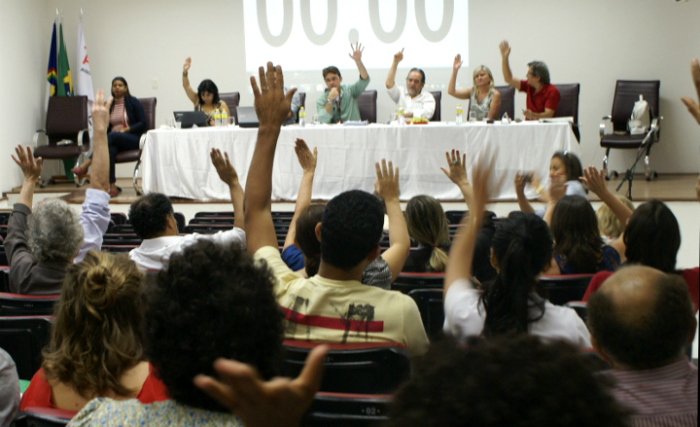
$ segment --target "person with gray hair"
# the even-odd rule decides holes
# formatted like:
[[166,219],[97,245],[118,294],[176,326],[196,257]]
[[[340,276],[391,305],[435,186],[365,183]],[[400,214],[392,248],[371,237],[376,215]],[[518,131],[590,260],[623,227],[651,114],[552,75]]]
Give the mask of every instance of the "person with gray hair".
[[526,110],[523,111],[526,120],[537,120],[541,118],[550,118],[555,116],[557,107],[560,101],[561,96],[557,88],[550,83],[549,71],[547,65],[541,61],[533,61],[528,64],[528,72],[526,76],[526,80],[521,80],[517,78],[513,77],[509,63],[509,57],[511,50],[508,41],[504,40],[499,45],[502,58],[502,71],[507,84],[519,91],[527,93],[526,102]]
[[24,178],[19,197],[8,222],[8,233],[4,244],[10,266],[9,283],[10,292],[22,294],[59,294],[67,267],[73,262],[80,262],[89,249],[99,250],[110,219],[108,189],[109,155],[107,149],[107,127],[109,123],[109,102],[105,102],[103,91],[98,89],[92,109],[94,132],[93,167],[91,177],[91,186],[86,192],[82,213],[79,217],[66,202],[58,199],[48,199],[38,204],[33,213],[31,209],[33,203],[34,187],[41,174],[43,164],[41,157],[35,159],[30,147],[17,146],[12,157],[22,170]]

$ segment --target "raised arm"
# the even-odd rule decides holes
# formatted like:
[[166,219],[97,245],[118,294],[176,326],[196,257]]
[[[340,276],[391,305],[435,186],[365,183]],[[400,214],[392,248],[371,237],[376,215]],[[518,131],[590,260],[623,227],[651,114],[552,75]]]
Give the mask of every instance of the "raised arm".
[[[698,99],[698,103],[700,103],[700,65],[697,58],[691,61],[691,75],[696,91]],[[696,104],[694,100],[689,97],[682,97],[681,100],[686,106],[689,112],[696,120],[700,125],[700,105]]]
[[471,95],[472,89],[460,89],[458,92],[456,89],[456,81],[459,70],[463,63],[461,59],[461,55],[459,53],[454,60],[452,73],[449,81],[447,90],[448,94],[456,98],[461,99],[469,99]]
[[260,247],[278,245],[271,214],[271,194],[273,161],[278,138],[282,124],[286,120],[290,107],[290,102],[297,88],[290,89],[285,96],[284,89],[284,81],[281,66],[274,67],[272,63],[268,61],[266,73],[262,66],[259,70],[260,89],[253,75],[251,78],[251,84],[254,96],[255,109],[260,123],[258,131],[257,140],[246,182],[244,207],[247,245],[248,251],[253,255]]
[[566,188],[567,184],[565,183],[566,177],[565,175],[561,175],[556,181],[550,183],[550,187],[548,191],[549,199],[547,204],[545,213],[543,218],[546,223],[551,226],[554,208],[560,199],[565,196],[566,192]]
[[191,66],[191,57],[187,57],[183,65],[182,78],[183,87],[188,97],[194,105],[198,104],[199,100],[196,92],[192,88],[188,76],[188,72]]
[[296,233],[296,223],[302,211],[311,204],[311,200],[314,176],[317,163],[317,148],[315,147],[312,153],[303,139],[297,138],[295,142],[295,152],[298,160],[303,172],[296,202],[294,214],[291,220],[283,248],[284,249],[294,244]]
[[460,151],[454,149],[450,152],[446,152],[445,155],[447,163],[447,168],[440,167],[441,169],[450,180],[459,188],[468,207],[469,210],[473,201],[473,190],[468,181],[466,170],[466,154],[460,155]]
[[231,163],[227,152],[223,152],[223,156],[220,150],[213,148],[210,153],[211,161],[217,172],[220,179],[229,186],[230,196],[232,201],[234,213],[234,222],[232,226],[245,230],[244,204],[244,193],[238,178],[237,172]]
[[513,77],[509,63],[509,57],[511,50],[508,41],[504,40],[499,44],[502,60],[502,72],[506,83],[517,90],[521,89],[520,88],[520,80]]
[[448,264],[445,272],[444,293],[446,295],[450,286],[458,279],[471,277],[472,266],[475,243],[478,232],[482,225],[484,210],[489,197],[490,175],[494,167],[495,161],[495,155],[488,154],[485,161],[477,162],[472,174],[473,186],[473,193],[470,214],[464,216],[450,249]]
[[352,58],[355,62],[359,72],[360,72],[360,76],[362,80],[367,80],[369,77],[368,73],[362,61],[362,55],[364,48],[358,41],[353,48],[352,43],[351,45],[352,53],[349,54],[350,58]]
[[611,210],[621,224],[626,225],[633,212],[631,209],[623,203],[611,192],[607,188],[604,170],[598,171],[595,166],[589,166],[588,168],[584,168],[582,180],[589,190],[598,196]]
[[387,75],[385,84],[387,89],[392,89],[395,85],[395,77],[397,70],[398,65],[403,59],[403,53],[404,49],[402,47],[402,50],[394,54],[392,64]]
[[404,216],[399,203],[399,168],[394,168],[391,161],[387,163],[384,159],[380,162],[375,163],[375,167],[377,176],[375,183],[375,190],[385,203],[389,225],[389,232],[390,246],[386,251],[382,253],[382,258],[387,262],[392,274],[392,282],[397,278],[402,269],[409,254],[410,248],[410,239]]
[[109,191],[109,156],[107,140],[107,131],[109,124],[109,110],[112,100],[111,96],[107,102],[103,90],[96,90],[95,99],[92,106],[93,132],[93,144],[92,171],[90,179],[90,187],[97,190],[105,191]]
[[500,112],[501,104],[501,93],[497,90],[494,89],[494,94],[493,92],[492,100],[490,106],[488,117],[491,120],[497,120]]
[[31,211],[33,203],[34,188],[37,181],[41,175],[43,161],[41,157],[35,159],[32,152],[31,147],[27,146],[25,152],[21,145],[18,145],[15,149],[16,157],[13,155],[11,156],[14,161],[22,170],[24,178],[17,203],[27,206]]
[[514,179],[514,186],[516,191],[516,195],[519,208],[522,212],[531,213],[535,212],[525,195],[524,192],[526,185],[526,178],[533,175],[529,174],[522,174],[517,171]]

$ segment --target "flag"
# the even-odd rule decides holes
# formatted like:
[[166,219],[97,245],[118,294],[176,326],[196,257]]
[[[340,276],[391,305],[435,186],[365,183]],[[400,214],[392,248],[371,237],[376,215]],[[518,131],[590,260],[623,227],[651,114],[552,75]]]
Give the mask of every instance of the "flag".
[[[47,93],[48,97],[54,96],[56,95],[57,73],[57,56],[56,33],[56,23],[54,20],[51,42],[49,53],[49,57],[47,69]],[[47,101],[47,107],[48,105],[48,99]]]
[[94,93],[90,67],[85,39],[83,31],[82,18],[79,23],[77,47],[77,63],[78,71],[76,75],[75,90],[75,95],[83,95],[87,96],[90,102],[94,102]]
[[59,41],[58,56],[57,79],[57,96],[73,96],[73,86],[69,63],[62,30],[62,24],[59,24]]

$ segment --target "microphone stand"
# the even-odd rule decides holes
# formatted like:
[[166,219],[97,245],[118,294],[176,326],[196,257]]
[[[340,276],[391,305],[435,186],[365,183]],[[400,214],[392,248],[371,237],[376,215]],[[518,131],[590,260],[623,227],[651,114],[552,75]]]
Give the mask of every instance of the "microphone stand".
[[633,173],[638,163],[643,156],[648,147],[650,143],[651,136],[658,130],[658,124],[652,124],[647,134],[640,145],[638,149],[636,160],[630,168],[626,170],[625,175],[616,190],[617,193],[626,182],[628,183],[628,187],[627,191],[626,196],[629,200],[632,200],[632,189]]

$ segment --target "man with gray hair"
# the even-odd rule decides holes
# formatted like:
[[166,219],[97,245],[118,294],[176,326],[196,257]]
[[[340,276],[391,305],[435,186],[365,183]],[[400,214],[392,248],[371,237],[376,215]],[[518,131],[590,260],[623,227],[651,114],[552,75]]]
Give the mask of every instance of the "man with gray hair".
[[104,234],[110,221],[108,188],[109,156],[107,148],[107,127],[109,123],[109,105],[104,99],[104,92],[98,89],[92,109],[94,132],[93,166],[90,187],[87,191],[80,218],[63,200],[49,199],[38,204],[33,213],[31,207],[33,203],[34,187],[41,174],[42,158],[35,159],[30,147],[17,146],[15,150],[17,157],[11,156],[23,171],[24,178],[19,197],[8,222],[8,233],[4,244],[10,266],[9,283],[10,291],[14,293],[42,295],[60,293],[66,269],[73,262],[80,262],[89,249],[100,250]]
[[527,93],[526,102],[526,110],[523,111],[526,120],[537,120],[541,118],[551,118],[555,116],[557,107],[560,101],[561,96],[557,88],[550,83],[549,71],[547,65],[541,61],[533,61],[528,64],[528,72],[526,76],[526,80],[521,80],[513,77],[509,64],[509,57],[511,50],[508,42],[505,40],[499,44],[502,58],[502,71],[507,84],[519,91]]

